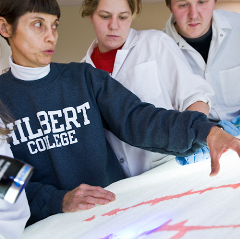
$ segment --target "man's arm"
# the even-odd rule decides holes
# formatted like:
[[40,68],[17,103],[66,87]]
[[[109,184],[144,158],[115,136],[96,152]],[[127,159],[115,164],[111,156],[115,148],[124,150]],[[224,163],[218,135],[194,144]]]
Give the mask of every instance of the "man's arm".
[[[173,39],[166,35],[164,35],[159,43],[158,52],[157,54],[159,58],[158,61],[158,65],[161,73],[161,77],[167,90],[170,97],[173,108],[181,112],[185,110],[189,107],[193,107],[194,102],[204,102],[208,103],[214,94],[214,92],[210,84],[200,76],[193,73],[191,67],[186,59],[184,55]],[[199,110],[195,107],[192,111]],[[163,61],[162,57],[163,54],[165,56]]]
[[209,114],[209,111],[210,109],[208,104],[201,101],[198,101],[189,106],[186,110],[192,111],[196,111],[204,113],[208,118]]

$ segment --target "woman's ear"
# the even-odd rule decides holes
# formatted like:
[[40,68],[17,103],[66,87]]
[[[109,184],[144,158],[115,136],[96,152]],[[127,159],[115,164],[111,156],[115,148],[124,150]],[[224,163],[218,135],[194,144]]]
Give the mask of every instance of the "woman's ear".
[[1,17],[0,18],[0,33],[2,36],[7,38],[11,36],[11,28],[10,24],[8,24],[5,18]]

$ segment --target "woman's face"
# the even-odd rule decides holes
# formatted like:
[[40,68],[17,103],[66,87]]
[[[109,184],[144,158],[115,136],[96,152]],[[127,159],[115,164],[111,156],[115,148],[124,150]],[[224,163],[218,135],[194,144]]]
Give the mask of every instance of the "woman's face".
[[57,27],[59,22],[57,16],[41,13],[27,13],[20,17],[17,28],[15,34],[10,36],[8,39],[11,47],[14,63],[22,66],[29,67],[44,67],[50,63],[54,52],[58,37]]
[[132,18],[132,13],[127,1],[128,0],[100,0],[97,8],[93,14],[90,18],[94,26],[95,31],[98,41],[98,47],[100,52],[106,52],[118,48],[124,44],[128,36],[130,29]]

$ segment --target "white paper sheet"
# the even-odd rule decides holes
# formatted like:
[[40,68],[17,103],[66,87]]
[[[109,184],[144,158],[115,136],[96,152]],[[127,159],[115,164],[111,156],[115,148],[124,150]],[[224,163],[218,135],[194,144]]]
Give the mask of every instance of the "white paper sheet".
[[81,211],[74,213],[64,213],[52,216],[33,225],[25,229],[23,239],[77,239],[81,238],[86,239],[131,239],[144,238],[153,239],[157,238],[172,239],[224,239],[228,238],[235,239],[240,239],[240,160],[235,152],[229,151],[222,156],[220,173],[215,177],[209,177],[210,169],[210,161],[208,160],[191,165],[181,166],[176,163],[174,159],[158,167],[139,176],[126,179],[115,183],[106,188],[116,194],[116,201],[103,206],[99,206],[87,211]]

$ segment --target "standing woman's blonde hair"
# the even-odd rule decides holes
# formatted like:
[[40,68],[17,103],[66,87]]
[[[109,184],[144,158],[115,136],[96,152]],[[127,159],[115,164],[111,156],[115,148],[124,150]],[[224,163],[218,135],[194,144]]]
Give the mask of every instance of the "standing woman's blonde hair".
[[[83,18],[85,17],[92,16],[94,12],[97,8],[100,0],[84,0],[82,4],[81,11],[82,9],[82,14],[81,14]],[[128,3],[132,13],[132,17],[134,18],[141,13],[142,7],[142,0],[126,0]]]

